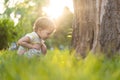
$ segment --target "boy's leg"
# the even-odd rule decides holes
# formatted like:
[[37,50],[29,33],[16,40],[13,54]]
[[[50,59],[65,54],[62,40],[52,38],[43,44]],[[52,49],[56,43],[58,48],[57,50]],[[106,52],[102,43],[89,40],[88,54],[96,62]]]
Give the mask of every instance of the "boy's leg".
[[22,55],[27,51],[24,47],[20,46],[19,47],[17,53],[18,55]]
[[34,49],[29,49],[26,53],[25,51],[25,56],[30,57],[36,56],[40,56],[41,51]]

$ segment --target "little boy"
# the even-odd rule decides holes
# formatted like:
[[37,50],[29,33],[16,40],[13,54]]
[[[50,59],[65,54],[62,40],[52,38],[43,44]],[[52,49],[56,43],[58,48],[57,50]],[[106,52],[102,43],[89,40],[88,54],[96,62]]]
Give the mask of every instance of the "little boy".
[[52,34],[55,30],[55,26],[54,22],[50,19],[46,17],[40,17],[42,18],[38,18],[35,22],[33,28],[33,32],[26,34],[25,36],[18,40],[17,44],[19,45],[18,52],[19,55],[22,55],[23,54],[29,57],[35,56],[39,56],[40,54],[41,53],[46,54],[47,50],[45,43],[44,45],[44,40],[48,39],[51,33]]

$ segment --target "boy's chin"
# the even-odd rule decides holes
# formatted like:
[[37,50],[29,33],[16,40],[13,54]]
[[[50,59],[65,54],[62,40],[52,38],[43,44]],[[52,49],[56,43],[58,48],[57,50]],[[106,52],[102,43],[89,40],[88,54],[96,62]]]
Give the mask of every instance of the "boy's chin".
[[49,39],[47,38],[43,38],[43,40]]

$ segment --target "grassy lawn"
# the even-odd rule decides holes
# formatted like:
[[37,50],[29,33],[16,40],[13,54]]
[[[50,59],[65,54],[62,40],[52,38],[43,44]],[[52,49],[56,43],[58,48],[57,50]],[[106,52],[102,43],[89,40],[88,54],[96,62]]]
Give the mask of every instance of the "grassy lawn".
[[45,56],[41,55],[40,57],[34,58],[29,58],[22,56],[18,56],[16,53],[16,51],[0,51],[0,80],[120,80],[120,56],[117,56],[110,59],[106,58],[103,56],[96,56],[92,54],[89,54],[84,60],[82,59],[78,60],[72,55],[70,55],[68,50],[61,51],[57,50],[53,50],[55,51],[48,51],[47,55]]

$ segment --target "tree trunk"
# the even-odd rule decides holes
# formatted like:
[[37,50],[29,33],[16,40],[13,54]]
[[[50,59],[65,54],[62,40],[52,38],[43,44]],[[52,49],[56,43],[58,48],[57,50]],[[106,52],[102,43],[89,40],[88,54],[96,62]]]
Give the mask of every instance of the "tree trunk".
[[117,52],[119,52],[120,48],[120,34],[119,36],[120,30],[120,4],[120,0],[73,0],[74,4],[74,12],[75,14],[73,26],[72,42],[72,46],[75,51],[77,56],[80,55],[84,58],[89,51],[96,52],[98,52],[98,50],[102,52],[107,54],[108,55],[112,53],[113,54]]
[[118,52],[119,54],[120,46],[120,0],[102,0],[102,4],[105,6],[102,6],[101,10],[100,21],[100,41],[101,51],[105,53],[107,53],[108,57],[110,55],[111,57],[111,54],[114,54]]

